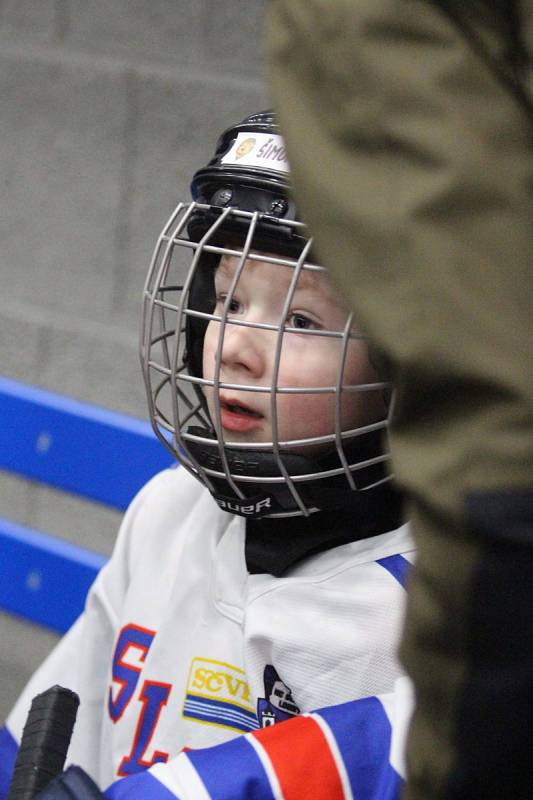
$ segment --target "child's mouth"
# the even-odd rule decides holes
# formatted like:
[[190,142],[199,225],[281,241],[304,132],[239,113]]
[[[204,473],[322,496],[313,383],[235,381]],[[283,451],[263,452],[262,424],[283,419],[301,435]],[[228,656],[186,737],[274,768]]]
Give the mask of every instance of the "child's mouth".
[[263,416],[260,412],[243,405],[226,401],[221,401],[220,408],[220,415],[223,428],[231,431],[248,432],[260,427]]
[[240,413],[251,416],[261,417],[262,415],[250,408],[236,404],[225,403],[224,406],[226,409],[233,413]]

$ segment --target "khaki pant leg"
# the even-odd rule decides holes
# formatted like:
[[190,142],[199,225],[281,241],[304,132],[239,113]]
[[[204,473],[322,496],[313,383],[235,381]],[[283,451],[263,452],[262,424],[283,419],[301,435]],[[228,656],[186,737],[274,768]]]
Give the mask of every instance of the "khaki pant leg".
[[[531,476],[533,472],[533,372],[528,340],[532,303],[531,256],[532,251],[531,190],[533,183],[531,132],[524,112],[447,19],[429,3],[413,0],[278,0],[272,4],[267,26],[267,51],[275,105],[287,143],[298,207],[314,234],[318,256],[329,267],[391,371],[397,390],[391,428],[391,443],[395,473],[410,495],[419,556],[410,584],[408,617],[401,655],[417,686],[418,706],[409,736],[410,798],[461,797],[453,788],[458,773],[464,772],[468,718],[460,719],[472,679],[481,671],[505,672],[488,640],[483,642],[483,660],[473,645],[473,625],[479,622],[479,603],[489,598],[495,547],[510,555],[504,572],[511,587],[524,564],[531,570]],[[503,738],[508,724],[490,713],[503,702],[496,693],[509,691],[509,685],[484,692],[485,716],[472,724],[472,732],[501,723]],[[523,12],[530,31],[533,11],[531,0]],[[469,798],[490,795],[476,792],[465,778]],[[521,687],[532,676],[519,667]],[[527,635],[513,627],[513,634],[527,644]],[[493,622],[486,627],[488,637],[497,636]],[[523,610],[523,596],[513,600]]]

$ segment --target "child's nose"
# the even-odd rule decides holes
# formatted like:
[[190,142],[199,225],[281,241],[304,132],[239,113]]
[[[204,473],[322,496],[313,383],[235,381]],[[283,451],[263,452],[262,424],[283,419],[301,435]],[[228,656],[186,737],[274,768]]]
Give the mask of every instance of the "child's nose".
[[225,332],[221,355],[222,366],[233,371],[243,371],[255,378],[262,376],[265,370],[266,360],[265,356],[266,338],[264,331],[239,325],[227,324],[225,328]]

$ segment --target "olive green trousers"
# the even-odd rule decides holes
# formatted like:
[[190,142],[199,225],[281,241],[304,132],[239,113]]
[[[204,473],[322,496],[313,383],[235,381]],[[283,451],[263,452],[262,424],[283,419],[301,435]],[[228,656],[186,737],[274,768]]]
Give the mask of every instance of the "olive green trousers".
[[[415,684],[417,703],[407,746],[409,800],[452,798],[514,800],[531,796],[533,645],[533,499],[533,360],[531,355],[533,154],[526,51],[533,49],[533,2],[508,3],[512,13],[506,18],[505,3],[450,3],[451,15],[437,2],[413,0],[273,0],[266,20],[266,51],[274,103],[286,141],[297,204],[314,237],[313,250],[333,274],[397,388],[391,416],[391,446],[395,475],[407,494],[419,556],[408,586],[408,612],[400,655]],[[464,27],[453,18],[464,9]]]

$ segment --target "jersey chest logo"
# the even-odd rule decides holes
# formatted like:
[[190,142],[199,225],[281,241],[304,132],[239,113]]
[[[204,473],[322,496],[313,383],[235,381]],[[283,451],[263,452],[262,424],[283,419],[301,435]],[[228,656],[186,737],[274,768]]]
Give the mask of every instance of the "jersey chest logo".
[[299,708],[295,703],[290,688],[282,681],[275,668],[271,665],[266,665],[264,672],[264,676],[265,698],[258,698],[257,707],[257,716],[259,727],[263,728],[288,719],[301,713]]

